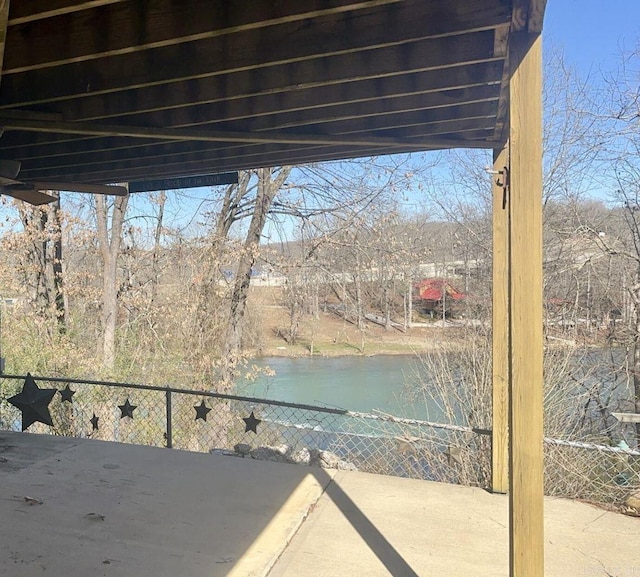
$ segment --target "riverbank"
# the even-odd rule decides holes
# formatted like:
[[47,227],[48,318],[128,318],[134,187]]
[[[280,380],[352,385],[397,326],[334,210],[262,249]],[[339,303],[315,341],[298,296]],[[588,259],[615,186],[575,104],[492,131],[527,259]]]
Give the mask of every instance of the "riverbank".
[[[317,319],[305,314],[300,320],[297,337],[294,342],[288,342],[285,338],[290,329],[290,313],[284,302],[281,287],[251,287],[249,298],[249,308],[253,334],[252,345],[244,351],[251,357],[280,357],[299,358],[312,356],[325,357],[390,355],[409,355],[439,349],[451,349],[470,344],[470,339],[481,335],[480,321],[448,320],[444,328],[441,320],[427,321],[415,324],[406,330],[395,328],[386,329],[373,321],[365,321],[363,330],[329,310],[321,312]],[[580,342],[561,333],[545,335],[547,348],[600,348],[606,345],[603,339],[594,338]]]
[[248,351],[251,356],[274,357],[302,357],[315,356],[326,357],[347,356],[404,355],[417,353],[458,344],[468,338],[468,332],[464,327],[449,323],[443,328],[441,322],[428,323],[402,331],[396,328],[387,329],[373,322],[367,321],[361,330],[355,325],[329,311],[320,313],[317,319],[304,315],[299,324],[298,335],[294,342],[288,342],[283,336],[288,334],[290,326],[289,310],[282,303],[281,290],[268,287],[254,287],[251,291],[249,300],[257,335],[255,346]]

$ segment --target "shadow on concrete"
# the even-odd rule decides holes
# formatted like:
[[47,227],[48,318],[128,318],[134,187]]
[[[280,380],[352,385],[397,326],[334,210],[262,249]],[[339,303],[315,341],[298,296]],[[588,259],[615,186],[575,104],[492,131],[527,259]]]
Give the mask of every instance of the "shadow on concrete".
[[[244,574],[266,575],[323,494],[332,500],[368,547],[394,577],[418,577],[414,570],[327,471],[315,468],[106,442],[3,431],[0,435],[0,484],[6,489],[0,499],[0,575],[14,577],[39,570],[73,577],[90,574],[109,565],[110,576],[128,575],[149,576],[181,574],[193,577],[239,577]],[[31,506],[23,498],[33,497],[43,504]],[[76,551],[81,544],[81,553],[68,556],[65,552]],[[31,551],[18,546],[28,541]]]
[[306,467],[246,459],[92,440],[76,439],[26,433],[1,432],[0,442],[0,576],[17,577],[42,573],[72,577],[102,575],[107,568],[110,577],[160,577],[178,575],[193,577],[242,577],[266,574],[324,490]]
[[330,477],[327,472],[322,469],[314,469],[313,474],[321,485],[326,487],[324,492],[340,510],[345,517],[392,576],[399,577],[419,577],[394,547],[340,486],[338,482]]

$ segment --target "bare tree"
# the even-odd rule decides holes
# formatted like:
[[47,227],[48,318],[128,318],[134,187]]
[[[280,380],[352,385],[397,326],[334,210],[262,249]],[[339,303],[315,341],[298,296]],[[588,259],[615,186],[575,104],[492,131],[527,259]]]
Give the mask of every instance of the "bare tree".
[[[605,95],[610,103],[609,110],[599,115],[600,126],[599,135],[607,146],[606,173],[609,177],[606,183],[613,199],[621,211],[626,231],[616,239],[619,246],[614,246],[610,238],[597,237],[605,253],[620,255],[627,264],[628,278],[627,291],[631,319],[627,344],[629,352],[629,374],[633,387],[633,403],[635,412],[640,414],[640,93],[637,88],[640,77],[640,42],[634,49],[622,55],[619,69],[608,81]],[[636,441],[640,444],[640,422],[636,426]]]
[[257,190],[250,222],[240,254],[235,276],[235,281],[231,295],[228,326],[226,335],[221,376],[221,388],[227,390],[233,385],[242,347],[243,325],[252,270],[255,264],[259,251],[260,242],[267,219],[274,200],[291,172],[291,167],[283,167],[279,169],[264,168],[257,170]]
[[167,197],[165,191],[160,191],[157,200],[157,218],[154,232],[153,245],[151,279],[151,291],[150,300],[152,305],[156,301],[157,297],[159,278],[159,266],[162,234],[164,225],[165,208]]
[[104,369],[111,370],[115,367],[116,345],[116,331],[118,315],[118,263],[122,242],[123,225],[130,195],[115,197],[113,201],[109,203],[105,195],[94,195],[98,246],[102,264],[102,337],[101,350]]
[[[225,302],[230,272],[233,267],[232,251],[236,244],[230,236],[233,226],[251,214],[255,191],[255,184],[251,171],[240,171],[238,183],[227,186],[222,195],[219,208],[214,213],[214,223],[211,231],[204,240],[199,263],[201,270],[196,289],[193,322],[194,351],[206,350],[215,353],[222,354],[223,346],[222,341],[226,330],[225,325],[228,312],[223,310],[227,306]],[[212,364],[212,356],[206,355],[204,365]],[[206,365],[205,370],[210,370]]]
[[[66,329],[67,315],[63,286],[63,277],[62,260],[63,256],[62,241],[62,227],[60,205],[58,200],[52,204],[41,207],[32,207],[20,202],[16,204],[23,227],[21,244],[24,248],[24,260],[20,266],[25,284],[29,289],[29,300],[34,313],[44,321],[54,319],[59,333],[64,333]],[[53,326],[47,326],[47,330],[51,330]]]

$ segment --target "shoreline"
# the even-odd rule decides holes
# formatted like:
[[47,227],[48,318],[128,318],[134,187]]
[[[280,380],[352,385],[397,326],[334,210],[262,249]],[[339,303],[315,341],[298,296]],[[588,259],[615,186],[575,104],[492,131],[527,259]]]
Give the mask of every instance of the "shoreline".
[[[425,335],[406,337],[402,339],[390,339],[386,342],[376,339],[372,339],[365,343],[364,350],[348,342],[337,343],[331,342],[315,342],[312,353],[309,344],[302,338],[297,344],[286,344],[272,343],[267,346],[245,350],[248,359],[273,358],[324,358],[347,357],[402,356],[413,356],[435,351],[459,351],[466,348],[473,347],[473,340],[484,338],[478,335],[460,334],[460,329],[452,329],[448,335],[428,335],[436,338],[429,338]],[[556,337],[550,335],[546,337],[545,350],[570,349],[574,350],[603,348],[605,344],[578,342],[576,340]]]
[[[290,333],[288,310],[282,305],[281,294],[272,290],[259,290],[254,289],[250,294],[251,303],[257,313],[256,324],[260,329],[252,346],[243,351],[248,358],[278,357],[293,358],[325,358],[351,356],[358,357],[412,355],[438,350],[453,351],[472,346],[475,341],[490,339],[490,329],[480,320],[462,320],[449,322],[443,327],[441,321],[416,323],[402,332],[396,328],[387,329],[374,323],[365,323],[361,329],[349,321],[324,312],[315,317],[303,316],[296,329],[296,338],[293,344],[286,341],[284,336]],[[602,343],[580,341],[567,335],[545,333],[545,348],[558,349],[601,348]]]
[[264,346],[246,350],[247,356],[251,358],[278,357],[291,358],[326,358],[351,356],[358,357],[389,356],[409,356],[439,350],[457,350],[462,346],[469,345],[470,339],[469,335],[460,335],[460,328],[448,329],[447,334],[434,334],[428,329],[421,328],[412,334],[388,335],[374,335],[365,341],[364,346],[359,346],[347,341],[324,341],[314,342],[312,346],[306,339],[302,338],[295,344],[287,344],[282,341],[272,341]]

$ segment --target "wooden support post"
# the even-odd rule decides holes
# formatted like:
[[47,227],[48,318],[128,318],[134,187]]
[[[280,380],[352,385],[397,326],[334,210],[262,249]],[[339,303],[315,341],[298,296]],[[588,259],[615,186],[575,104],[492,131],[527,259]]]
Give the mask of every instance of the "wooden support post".
[[9,10],[10,0],[0,0],[0,80],[3,67],[4,52],[5,48],[7,32],[8,16]]
[[505,170],[509,167],[508,156],[508,148],[494,151],[494,172],[492,189],[493,195],[493,263],[492,286],[492,492],[497,493],[506,493],[508,489],[508,395],[509,351],[508,268],[508,217],[509,213],[508,196],[508,175]]
[[510,329],[509,453],[510,491],[510,577],[543,577],[544,569],[543,540],[543,331],[542,280],[542,85],[541,35],[525,32],[512,33],[509,49],[510,83],[510,196],[510,244],[509,253],[510,291],[509,295]]

